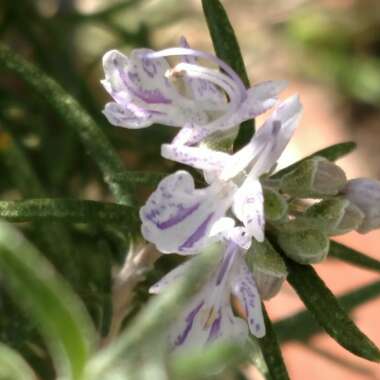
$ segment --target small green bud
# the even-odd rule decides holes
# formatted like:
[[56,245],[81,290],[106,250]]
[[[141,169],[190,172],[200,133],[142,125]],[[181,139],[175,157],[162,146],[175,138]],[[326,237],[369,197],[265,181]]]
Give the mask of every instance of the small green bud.
[[267,220],[272,221],[278,221],[282,219],[286,215],[288,206],[286,201],[284,197],[280,195],[280,193],[273,189],[264,186],[264,204],[265,216]]
[[247,261],[250,266],[261,297],[266,300],[275,296],[279,291],[288,274],[286,266],[284,261],[280,255],[267,240],[262,243],[260,243],[254,240],[250,249],[246,256],[247,257]]
[[306,210],[305,215],[306,217],[313,218],[320,223],[320,225],[324,227],[330,236],[344,234],[359,227],[363,220],[364,215],[359,208],[346,199],[342,198],[332,198],[334,199],[323,200],[311,206]]
[[300,163],[294,170],[284,176],[281,181],[280,190],[293,196],[301,198],[319,198],[336,195],[345,185],[347,181],[344,171],[338,166],[324,158],[320,157],[314,157]]
[[301,264],[308,264],[320,262],[326,258],[329,250],[329,240],[327,235],[323,230],[316,227],[317,223],[309,218],[299,218],[282,225],[276,232],[276,238],[277,242],[287,256]]

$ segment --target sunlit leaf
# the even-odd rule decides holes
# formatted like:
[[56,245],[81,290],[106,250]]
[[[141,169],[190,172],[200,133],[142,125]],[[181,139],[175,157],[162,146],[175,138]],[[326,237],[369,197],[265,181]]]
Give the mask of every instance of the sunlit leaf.
[[373,258],[355,250],[335,241],[331,241],[330,244],[329,256],[346,262],[355,266],[370,270],[376,271],[380,271],[380,261]]
[[[297,340],[306,341],[314,335],[324,330],[317,322],[312,313],[307,310],[305,310],[278,321],[273,325],[280,341],[285,342],[293,340]],[[349,292],[337,298],[340,305],[348,312],[365,303],[376,298],[380,295],[380,280]]]
[[371,361],[380,361],[380,351],[376,346],[366,335],[362,333],[350,318],[332,293],[326,286],[311,266],[298,264],[290,260],[287,260],[288,270],[289,270],[288,281],[296,291],[307,308],[326,332],[342,346],[354,354]]

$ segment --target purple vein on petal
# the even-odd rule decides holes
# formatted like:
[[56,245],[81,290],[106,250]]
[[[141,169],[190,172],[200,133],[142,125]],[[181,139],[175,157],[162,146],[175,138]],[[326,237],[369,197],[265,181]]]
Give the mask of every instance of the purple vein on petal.
[[191,330],[194,320],[197,314],[204,304],[204,303],[203,299],[185,318],[186,324],[185,328],[182,333],[178,335],[174,343],[174,346],[178,346],[183,344],[185,341],[188,335]]
[[158,222],[154,220],[156,216],[157,215],[155,210],[145,215],[146,218],[153,223],[160,229],[163,230],[171,227],[181,222],[190,215],[198,209],[200,205],[200,203],[196,203],[196,204],[190,207],[186,208],[185,207],[179,208],[179,211],[172,217],[167,220],[162,222]]
[[131,79],[137,74],[131,73],[126,74],[117,64],[118,72],[124,84],[129,91],[134,95],[138,97],[145,102],[149,104],[170,104],[173,102],[164,96],[158,89],[152,90],[143,90],[136,87],[132,85],[133,81]]
[[208,342],[209,342],[215,339],[218,335],[220,331],[221,325],[222,316],[221,309],[219,309],[218,314],[218,316],[213,322],[210,329],[209,334],[207,341]]
[[236,246],[233,245],[235,244],[230,243],[226,253],[216,280],[216,284],[218,287],[222,281],[226,273],[226,272],[230,265],[230,263],[236,251]]
[[204,236],[207,230],[208,225],[214,214],[215,213],[210,213],[207,217],[197,228],[194,232],[179,248],[180,252],[181,251],[187,248],[190,248]]

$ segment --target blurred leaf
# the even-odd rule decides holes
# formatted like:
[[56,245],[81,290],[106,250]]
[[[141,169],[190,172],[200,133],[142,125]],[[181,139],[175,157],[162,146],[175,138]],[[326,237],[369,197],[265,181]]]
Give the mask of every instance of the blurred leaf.
[[[90,363],[87,374],[90,379],[104,379],[105,375],[112,375],[111,369],[117,371],[119,364],[126,360],[131,354],[135,355],[141,345],[144,347],[155,340],[166,336],[167,329],[171,322],[180,312],[186,302],[200,287],[216,264],[220,251],[220,246],[217,243],[204,250],[201,254],[197,255],[188,270],[187,275],[182,277],[178,282],[159,295],[152,298],[145,307],[128,325],[128,327],[113,344],[97,354]],[[168,349],[163,345],[162,350]]]
[[[281,343],[294,340],[306,341],[314,335],[324,330],[317,322],[312,313],[305,309],[304,311],[298,312],[286,318],[277,321],[274,325],[275,330]],[[355,308],[369,301],[374,299],[380,295],[380,280],[349,292],[337,298],[340,305],[348,312],[352,311]]]
[[348,154],[352,152],[356,147],[356,143],[352,142],[345,142],[343,143],[339,143],[328,147],[318,151],[308,156],[281,170],[274,174],[271,178],[277,179],[290,172],[297,166],[301,163],[311,158],[316,156],[320,156],[325,158],[331,161],[335,161]]
[[9,347],[4,345],[0,343],[0,380],[30,380],[37,379],[33,371],[20,354]]
[[123,164],[107,138],[88,113],[82,108],[80,104],[65,91],[61,86],[35,66],[28,62],[5,46],[0,44],[0,66],[16,74],[45,99],[52,108],[68,126],[72,127],[79,135],[88,152],[98,165],[103,174],[103,178],[110,188],[119,203],[127,204],[131,204],[130,193],[130,189],[120,184],[115,178],[116,175],[122,173],[124,169]]
[[198,348],[194,350],[189,349],[184,353],[176,355],[174,360],[172,360],[172,369],[174,378],[183,379],[193,379],[195,380],[209,377],[211,374],[219,372],[222,369],[236,365],[244,359],[244,351],[242,346],[240,345],[239,345],[226,342],[218,344],[210,345],[201,350]]
[[[229,65],[240,77],[247,88],[250,84],[238,42],[235,35],[234,31],[227,14],[222,4],[219,0],[202,0],[203,10],[211,36],[215,51],[217,56]],[[242,123],[234,143],[234,151],[236,151],[248,143],[255,131],[255,125],[254,120],[249,120]]]
[[272,324],[263,304],[263,310],[266,328],[266,333],[264,337],[258,340],[260,346],[268,369],[269,373],[270,380],[289,380],[289,376],[285,365],[282,356],[281,351],[276,334],[273,328]]
[[138,224],[137,213],[135,209],[123,205],[86,200],[62,199],[29,199],[31,200],[9,201],[0,201],[0,217],[12,222],[43,221],[53,221],[55,220],[73,223],[121,223],[130,226]]
[[329,257],[332,257],[341,260],[358,267],[375,271],[380,271],[380,261],[373,258],[355,250],[335,241],[331,240],[330,243]]
[[82,304],[35,248],[16,230],[8,223],[0,222],[0,262],[1,274],[15,301],[37,322],[41,333],[45,338],[60,376],[73,380],[80,379],[83,370],[95,340],[92,324]]
[[372,341],[367,336],[362,333],[349,317],[330,290],[326,286],[311,266],[307,265],[301,265],[287,259],[288,271],[289,269],[288,281],[296,291],[307,308],[330,336],[346,349],[356,355],[371,361],[380,361],[380,351]]
[[155,187],[165,176],[170,173],[159,172],[139,171],[124,171],[124,172],[115,176],[116,179],[127,186],[135,186],[140,185],[151,186]]

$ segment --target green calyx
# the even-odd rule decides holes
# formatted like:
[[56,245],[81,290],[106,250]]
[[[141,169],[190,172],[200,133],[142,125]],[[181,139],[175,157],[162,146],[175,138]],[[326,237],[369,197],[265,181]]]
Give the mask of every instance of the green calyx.
[[318,221],[301,217],[282,225],[275,231],[275,237],[277,242],[287,256],[300,264],[309,264],[321,262],[326,258],[329,250],[329,241],[327,233],[318,226]]
[[295,169],[288,173],[282,178],[280,186],[281,191],[294,197],[305,198],[322,198],[337,195],[340,190],[344,187],[347,181],[344,171],[336,165],[324,158],[317,156],[305,161],[301,162]]
[[268,187],[264,187],[264,204],[265,216],[268,221],[275,222],[279,221],[285,217],[287,213],[288,207],[287,203],[284,197],[277,191],[273,189]]
[[269,299],[275,296],[279,291],[288,274],[286,266],[284,261],[280,254],[279,254],[266,239],[262,244],[254,240],[250,249],[246,256],[248,264],[250,267],[254,276],[260,294],[263,299]]
[[336,235],[344,234],[350,231],[357,229],[363,221],[364,216],[360,209],[346,199],[342,198],[334,198],[323,200],[309,207],[305,212],[305,216],[312,218],[318,222],[322,227],[326,229],[327,234],[331,236]]

